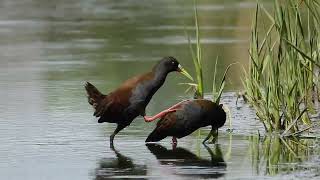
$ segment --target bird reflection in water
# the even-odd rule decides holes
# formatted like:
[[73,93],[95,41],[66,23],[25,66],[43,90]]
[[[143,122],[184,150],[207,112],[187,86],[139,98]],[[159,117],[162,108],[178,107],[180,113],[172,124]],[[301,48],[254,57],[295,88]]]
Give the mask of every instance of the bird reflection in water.
[[164,165],[173,166],[174,171],[176,175],[182,176],[186,176],[196,178],[218,178],[224,176],[226,169],[226,164],[223,158],[223,155],[219,146],[220,145],[215,145],[213,152],[208,146],[204,144],[204,146],[210,155],[212,159],[204,159],[199,157],[186,149],[179,147],[169,150],[165,147],[158,144],[146,144],[146,145],[153,155],[154,154],[161,164]]
[[129,177],[131,178],[144,179],[147,173],[147,166],[145,165],[134,164],[131,158],[129,158],[123,155],[113,147],[109,148],[115,152],[116,158],[104,158],[99,161],[99,166],[97,167],[95,172],[96,180],[101,180],[117,178],[118,179],[125,179]]

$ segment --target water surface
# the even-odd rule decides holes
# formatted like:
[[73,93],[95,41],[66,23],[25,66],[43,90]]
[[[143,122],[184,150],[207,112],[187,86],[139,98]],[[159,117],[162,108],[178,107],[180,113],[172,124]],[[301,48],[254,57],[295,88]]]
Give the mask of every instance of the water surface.
[[[200,143],[208,132],[207,128],[202,130],[200,138],[196,133],[180,140],[177,149],[172,149],[169,138],[154,146],[145,146],[144,141],[155,123],[146,124],[138,117],[130,126],[115,137],[115,149],[109,149],[108,137],[115,128],[114,124],[98,124],[92,114],[92,109],[87,102],[83,85],[85,81],[90,81],[105,93],[112,90],[129,77],[148,70],[163,56],[173,55],[193,74],[192,62],[184,32],[184,26],[190,35],[194,34],[193,21],[192,1],[150,0],[146,1],[133,1],[99,0],[95,1],[79,0],[62,1],[2,0],[0,4],[0,135],[0,174],[3,179],[77,179],[136,178],[183,179],[214,178],[228,179],[283,178],[317,178],[319,170],[319,142],[314,140],[287,140],[258,138],[257,134],[264,131],[251,109],[241,101],[237,108],[234,92],[225,93],[221,101],[231,109],[234,129],[232,134],[227,133],[228,125],[221,129],[218,144],[205,146]],[[248,57],[247,51],[252,13],[255,7],[255,1],[251,0],[242,1],[202,0],[199,4],[199,17],[203,47],[206,92],[210,92],[214,60],[219,56],[218,70],[220,75],[228,64],[236,61],[246,68]],[[193,94],[184,94],[185,87],[177,84],[188,80],[178,74],[172,73],[168,77],[164,86],[159,90],[150,103],[147,109],[148,114],[153,114],[185,98],[190,98]],[[242,69],[240,65],[231,70],[228,80],[227,90],[234,91],[242,88],[241,79]]]

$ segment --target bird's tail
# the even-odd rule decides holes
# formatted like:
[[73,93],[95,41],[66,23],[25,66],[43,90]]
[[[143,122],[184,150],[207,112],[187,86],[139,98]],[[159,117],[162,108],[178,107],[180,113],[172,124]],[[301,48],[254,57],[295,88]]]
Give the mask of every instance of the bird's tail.
[[91,83],[87,82],[86,81],[85,88],[88,96],[88,100],[89,104],[93,106],[95,110],[94,115],[94,116],[98,117],[102,115],[101,114],[103,109],[102,101],[106,95],[104,95],[94,86]]

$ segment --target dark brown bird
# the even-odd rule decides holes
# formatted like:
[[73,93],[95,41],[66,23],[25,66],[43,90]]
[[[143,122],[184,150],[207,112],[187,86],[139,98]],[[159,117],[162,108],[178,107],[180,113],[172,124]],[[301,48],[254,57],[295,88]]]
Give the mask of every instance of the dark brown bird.
[[88,82],[84,85],[88,95],[88,102],[94,107],[95,111],[93,115],[99,117],[98,122],[99,123],[107,122],[112,123],[117,123],[117,127],[114,132],[110,137],[110,145],[113,146],[113,140],[115,135],[124,128],[128,126],[138,115],[145,116],[145,109],[152,97],[155,93],[163,84],[169,72],[177,71],[192,79],[190,75],[184,70],[176,59],[172,57],[165,57],[157,64],[153,67],[152,71],[141,75],[136,76],[131,78],[126,81],[118,88],[107,95],[102,94],[98,89]]
[[217,136],[217,130],[225,124],[226,118],[226,114],[222,107],[222,104],[219,105],[209,100],[199,99],[197,100],[191,100],[183,101],[162,112],[152,117],[145,117],[145,121],[148,122],[152,121],[158,118],[161,118],[157,124],[155,129],[150,134],[146,140],[146,142],[156,142],[161,140],[169,136],[173,136],[172,140],[175,145],[177,142],[176,138],[181,138],[186,136],[190,134],[201,127],[210,126],[212,127],[211,131],[203,142],[204,143],[212,136],[215,131]]

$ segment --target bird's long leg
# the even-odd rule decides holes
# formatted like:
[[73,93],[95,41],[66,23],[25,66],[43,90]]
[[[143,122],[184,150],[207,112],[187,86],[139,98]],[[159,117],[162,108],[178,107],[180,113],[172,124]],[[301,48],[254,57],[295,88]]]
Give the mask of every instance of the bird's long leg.
[[219,145],[217,143],[215,146],[215,152],[213,152],[211,148],[210,148],[205,144],[203,144],[204,146],[207,150],[210,155],[211,159],[211,161],[212,165],[217,166],[223,166],[224,161],[223,156],[223,152],[222,154],[221,149]]
[[176,137],[174,135],[172,138],[172,149],[175,150],[176,149],[177,145],[178,142]]
[[208,135],[203,141],[202,143],[204,144],[208,139],[209,141],[210,136],[211,137],[214,130],[212,128]]
[[146,122],[151,122],[157,119],[162,117],[171,112],[175,112],[177,110],[175,109],[169,109],[162,111],[159,113],[153,116],[144,116],[145,123]]
[[172,144],[177,144],[178,140],[177,142],[177,138],[173,136],[172,139]]
[[211,159],[214,155],[213,151],[204,143],[203,145],[206,149],[210,155],[211,157]]
[[143,116],[146,123],[147,122],[151,122],[157,119],[162,117],[171,112],[175,112],[177,109],[175,109],[181,105],[181,104],[185,102],[189,101],[191,100],[186,100],[182,101],[176,104],[165,110],[164,110],[157,114],[153,116]]
[[184,100],[174,105],[167,109],[174,109],[181,105],[182,103],[190,101],[191,100]]
[[119,124],[118,123],[117,127],[113,133],[113,134],[110,135],[110,148],[113,148],[114,150],[113,142],[115,135],[125,127],[126,126],[123,126]]
[[212,140],[210,143],[211,144],[213,144],[217,143],[218,137],[218,129],[214,129],[215,130],[211,133],[215,133],[213,134],[212,135],[213,139]]

